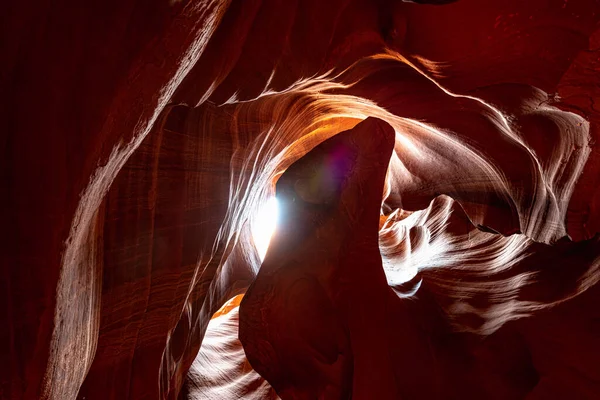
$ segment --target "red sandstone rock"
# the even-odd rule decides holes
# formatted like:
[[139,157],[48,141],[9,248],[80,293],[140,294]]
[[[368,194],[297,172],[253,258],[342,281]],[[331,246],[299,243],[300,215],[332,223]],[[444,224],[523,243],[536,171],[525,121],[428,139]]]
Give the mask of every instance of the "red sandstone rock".
[[[346,360],[326,373],[282,383],[276,362],[260,361],[276,372],[261,372],[286,399],[317,388],[363,397],[369,375],[383,380],[373,389],[383,397],[535,399],[598,398],[598,247],[596,235],[600,230],[598,127],[598,26],[600,6],[596,0],[486,2],[463,0],[440,6],[394,1],[320,0],[164,1],[87,3],[69,1],[7,4],[0,15],[0,85],[2,89],[0,159],[2,212],[0,329],[0,399],[71,399],[203,398],[205,391],[181,390],[191,367],[188,385],[225,386],[237,377],[208,379],[196,369],[205,353],[198,353],[211,316],[227,299],[248,289],[261,267],[250,233],[256,211],[274,191],[274,183],[288,167],[331,136],[352,129],[370,137],[360,122],[372,116],[395,129],[396,143],[382,192],[348,197],[375,215],[378,207],[363,202],[384,200],[379,217],[379,254],[368,255],[382,281],[352,297],[378,321],[368,338],[352,342],[338,335],[333,342],[307,319],[297,319],[301,339],[329,357],[335,345],[370,352],[377,365],[366,368],[369,358]],[[312,280],[290,294],[308,301],[291,305],[300,315],[324,304]],[[332,332],[358,316],[332,307],[320,309]],[[234,318],[221,336],[240,360]],[[250,397],[265,384],[254,377],[231,392]],[[390,296],[392,306],[384,312],[374,305],[380,296]],[[275,347],[294,353],[284,339]],[[320,364],[301,353],[312,368]]]

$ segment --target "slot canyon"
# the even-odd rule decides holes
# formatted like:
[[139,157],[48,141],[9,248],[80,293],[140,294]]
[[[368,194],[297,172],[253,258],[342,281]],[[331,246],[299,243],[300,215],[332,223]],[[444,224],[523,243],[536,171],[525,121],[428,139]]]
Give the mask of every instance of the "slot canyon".
[[0,399],[89,400],[264,400],[459,400],[600,400],[600,61],[600,0],[42,0],[5,2],[0,13],[1,173]]

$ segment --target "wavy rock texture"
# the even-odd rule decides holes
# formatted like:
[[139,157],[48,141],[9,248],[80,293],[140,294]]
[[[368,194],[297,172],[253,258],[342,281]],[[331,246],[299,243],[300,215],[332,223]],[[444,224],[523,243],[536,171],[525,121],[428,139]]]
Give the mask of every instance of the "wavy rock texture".
[[[280,399],[271,386],[259,375],[253,369],[246,357],[240,341],[237,337],[239,314],[239,304],[243,295],[239,295],[228,301],[220,313],[209,322],[198,357],[194,361],[188,373],[185,386],[182,390],[182,397],[191,399],[224,398],[264,399],[275,400]],[[227,381],[227,385],[222,384]]]
[[[599,399],[599,282],[600,216],[599,92],[600,4],[594,0],[475,1],[266,0],[112,1],[97,3],[65,1],[32,5],[17,1],[0,12],[0,55],[1,112],[2,237],[0,295],[0,397],[8,399],[190,399],[271,398],[354,398]],[[276,191],[285,213],[262,266],[251,235],[258,210]],[[237,340],[237,310],[210,320],[226,301],[247,291],[239,312],[241,342]]]

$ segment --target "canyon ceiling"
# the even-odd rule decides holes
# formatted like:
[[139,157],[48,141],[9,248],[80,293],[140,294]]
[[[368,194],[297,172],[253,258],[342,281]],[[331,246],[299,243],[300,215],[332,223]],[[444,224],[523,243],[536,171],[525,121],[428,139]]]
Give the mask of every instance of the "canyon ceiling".
[[[409,399],[600,399],[600,375],[600,7],[599,0],[406,1],[396,0],[44,0],[3,4],[0,15],[1,173],[0,390],[1,399],[343,399],[364,400]],[[255,247],[252,228],[264,223],[258,211],[276,195],[281,212],[264,261]]]

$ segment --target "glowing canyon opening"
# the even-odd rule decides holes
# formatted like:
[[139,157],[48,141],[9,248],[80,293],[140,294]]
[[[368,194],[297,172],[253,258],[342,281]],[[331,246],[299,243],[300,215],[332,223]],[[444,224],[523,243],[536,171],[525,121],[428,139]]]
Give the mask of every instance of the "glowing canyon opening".
[[0,399],[351,399],[355,400],[434,399],[600,399],[600,235],[600,108],[600,3],[596,0],[454,0],[182,0],[63,1],[34,4],[15,2],[0,13],[2,91],[2,238]]

